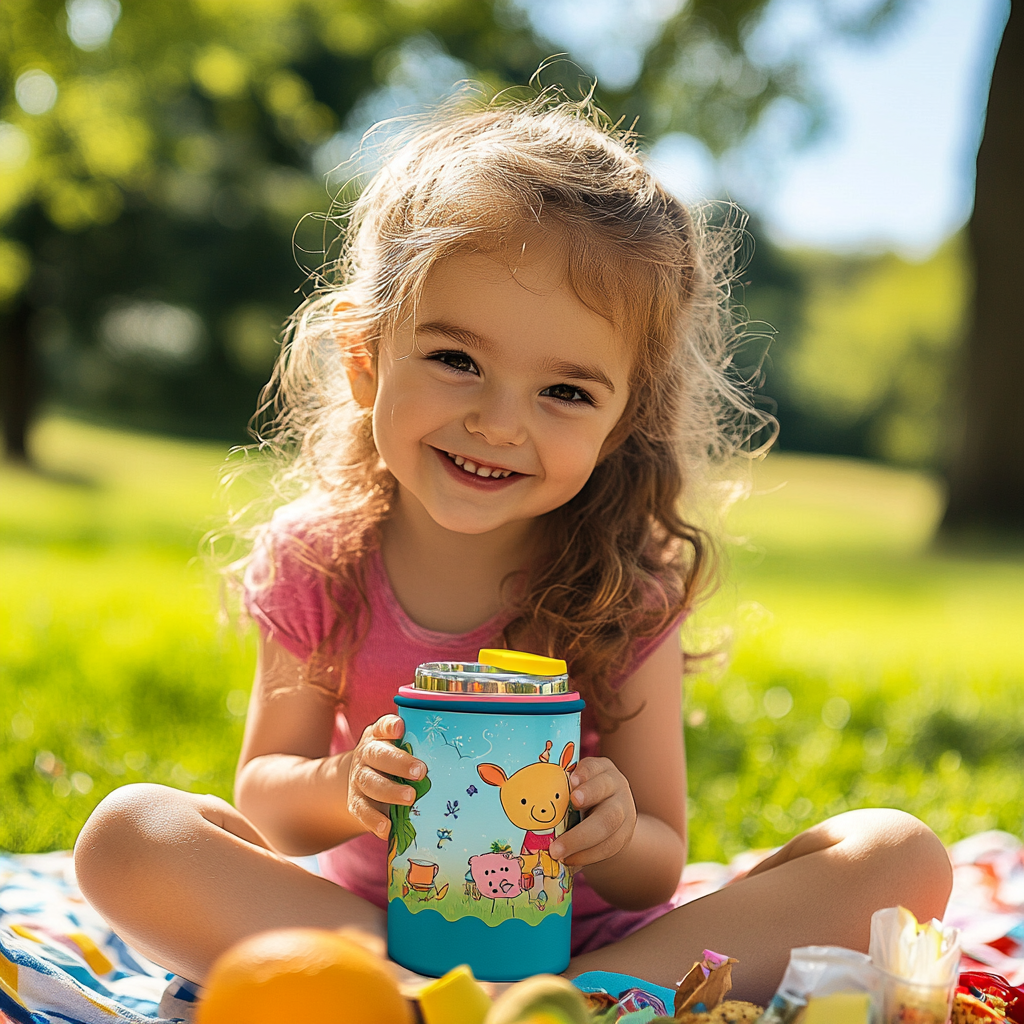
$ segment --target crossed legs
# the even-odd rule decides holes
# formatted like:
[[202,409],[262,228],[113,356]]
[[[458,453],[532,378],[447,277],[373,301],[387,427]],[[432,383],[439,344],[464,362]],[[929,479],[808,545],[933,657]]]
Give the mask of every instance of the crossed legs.
[[[133,785],[106,796],[84,827],[75,848],[75,867],[83,894],[125,940],[158,964],[201,983],[216,957],[239,939],[264,929],[287,926],[354,927],[383,941],[386,915],[378,907],[280,857],[246,818],[223,800],[152,785]],[[575,958],[566,973],[571,977],[592,969],[628,973],[671,987],[707,947],[739,959],[734,975],[734,997],[765,1003],[779,984],[791,947],[815,944],[867,949],[871,914],[878,908],[902,904],[922,920],[943,915],[951,886],[951,867],[941,843],[927,827],[907,813],[891,810],[858,810],[834,817],[801,833],[746,876],[726,888],[678,908],[620,942]]]
[[202,982],[216,957],[243,937],[271,928],[297,926],[336,928],[348,925],[383,940],[386,932],[384,911],[332,882],[308,872],[272,851],[264,838],[240,812],[218,797],[192,794],[157,785],[137,784],[116,789],[99,804],[80,834],[75,847],[75,871],[83,894],[125,941],[158,964],[193,981]]
[[765,1006],[782,978],[791,948],[808,945],[833,945],[868,951],[870,915],[883,907],[904,905],[920,920],[943,917],[952,882],[952,870],[944,848],[933,832],[913,816],[896,810],[855,810],[832,818],[801,833],[741,879],[719,891],[682,906],[620,942],[574,958],[567,973],[570,977],[591,970],[606,970],[631,974],[672,987],[708,947],[737,958],[732,998],[748,999]]

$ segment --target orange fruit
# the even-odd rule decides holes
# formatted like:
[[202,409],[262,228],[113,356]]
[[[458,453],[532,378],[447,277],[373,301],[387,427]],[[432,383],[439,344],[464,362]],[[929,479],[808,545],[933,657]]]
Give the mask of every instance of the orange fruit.
[[400,993],[395,978],[383,960],[358,943],[335,932],[311,928],[288,928],[264,932],[244,939],[222,954],[211,969],[195,1018],[195,1024],[412,1024],[414,1018],[411,1006]]

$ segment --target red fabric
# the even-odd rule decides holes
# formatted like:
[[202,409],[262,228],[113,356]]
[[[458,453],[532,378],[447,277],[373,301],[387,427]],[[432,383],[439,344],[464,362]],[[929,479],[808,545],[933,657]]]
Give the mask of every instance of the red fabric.
[[[338,709],[330,749],[332,754],[352,749],[365,728],[384,715],[395,713],[393,698],[400,686],[410,684],[418,664],[437,661],[474,661],[479,648],[499,645],[504,619],[500,614],[468,633],[452,634],[426,629],[413,622],[397,602],[378,550],[368,556],[365,576],[370,609],[370,628],[350,666],[344,706]],[[258,548],[245,580],[245,606],[266,634],[298,658],[307,659],[329,633],[336,616],[317,571],[300,561],[295,546],[287,544],[289,534],[302,539],[304,506],[298,502],[277,512],[270,531],[276,563],[272,566],[266,544]],[[576,874],[573,898],[573,954],[592,950],[624,937],[673,908],[672,901],[644,911],[624,911],[609,905],[588,885],[582,872]],[[386,909],[386,843],[367,833],[319,855],[321,874],[379,907]],[[581,757],[600,755],[600,740],[595,718],[585,709],[581,729]],[[678,620],[659,636],[636,641],[632,669],[638,668],[672,630],[679,628]]]
[[554,838],[553,830],[546,833],[526,832],[521,850],[521,854],[531,854],[549,850]]

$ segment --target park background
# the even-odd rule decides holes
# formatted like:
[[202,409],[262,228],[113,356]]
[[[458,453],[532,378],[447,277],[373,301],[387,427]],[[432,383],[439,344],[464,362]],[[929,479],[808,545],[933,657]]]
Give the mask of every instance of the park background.
[[918,814],[948,841],[991,827],[1024,832],[1024,471],[1019,413],[1022,350],[1014,287],[1022,269],[1020,4],[942,0],[253,0],[6,0],[0,14],[0,381],[6,456],[0,477],[0,849],[22,852],[67,848],[102,795],[124,782],[153,781],[229,797],[255,657],[254,635],[231,614],[203,537],[223,529],[228,500],[218,481],[224,467],[253,460],[237,452],[278,348],[281,324],[337,241],[336,197],[353,194],[345,164],[372,122],[436,104],[468,77],[493,90],[525,85],[542,63],[542,80],[577,93],[596,75],[598,102],[636,127],[659,175],[686,200],[732,198],[751,214],[735,295],[749,322],[737,368],[750,374],[781,425],[776,450],[749,469],[750,494],[729,515],[728,571],[717,595],[686,627],[690,648],[728,650],[729,658],[685,682],[692,859],[723,859],[748,846],[775,846],[817,818],[856,806],[890,805]]

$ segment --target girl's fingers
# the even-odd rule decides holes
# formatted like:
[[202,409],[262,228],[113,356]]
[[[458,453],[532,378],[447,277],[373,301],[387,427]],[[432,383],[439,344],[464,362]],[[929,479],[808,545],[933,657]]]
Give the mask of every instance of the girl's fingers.
[[572,866],[580,866],[606,859],[621,849],[628,838],[626,809],[616,803],[607,803],[598,810],[558,838],[552,845],[551,855]]
[[589,757],[581,760],[570,777],[570,785],[574,788],[599,775],[609,772],[617,772],[617,768],[610,759],[602,757]]
[[621,789],[625,780],[621,775],[603,772],[595,774],[574,788],[571,794],[571,799],[574,806],[579,809],[594,807],[601,803],[610,799]]
[[367,727],[363,733],[363,740],[374,738],[388,740],[400,739],[404,734],[405,725],[403,720],[398,715],[385,715]]
[[362,763],[371,767],[379,772],[401,778],[420,779],[426,775],[426,764],[388,742],[372,741],[364,746],[359,755]]
[[623,837],[603,831],[599,834],[581,840],[578,847],[559,858],[567,865],[571,867],[584,867],[589,864],[601,862],[609,858],[620,851],[624,845]]
[[398,804],[411,805],[416,797],[415,791],[412,787],[386,777],[370,766],[364,763],[357,767],[350,778],[350,786],[370,800],[383,804]]
[[351,814],[359,820],[368,831],[382,838],[387,838],[390,831],[390,819],[366,799],[357,795],[350,803],[349,810]]

